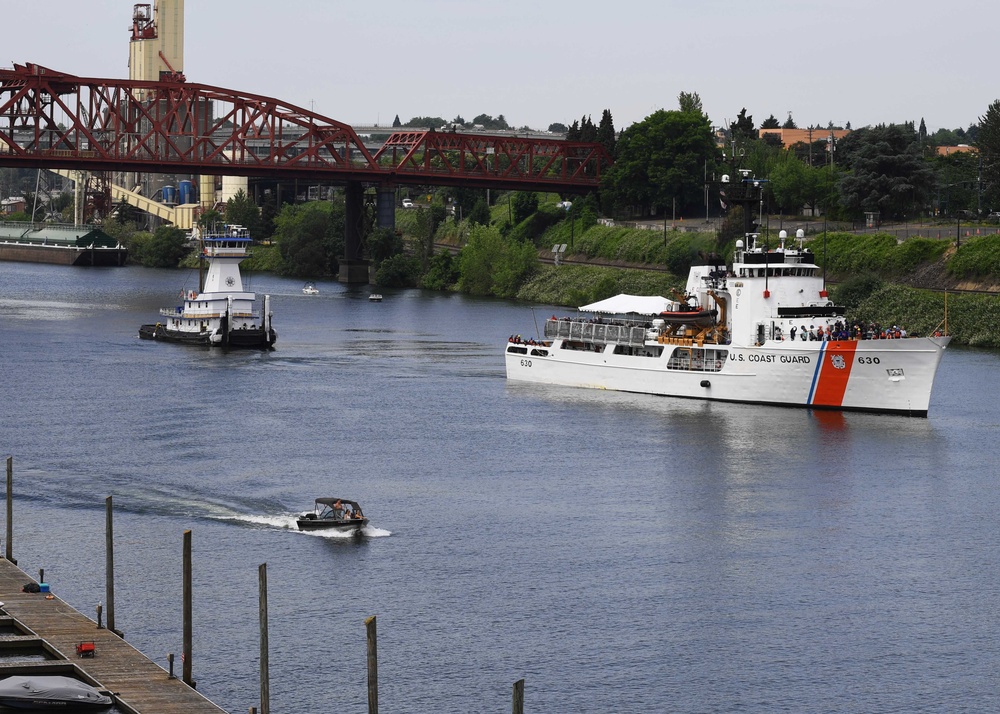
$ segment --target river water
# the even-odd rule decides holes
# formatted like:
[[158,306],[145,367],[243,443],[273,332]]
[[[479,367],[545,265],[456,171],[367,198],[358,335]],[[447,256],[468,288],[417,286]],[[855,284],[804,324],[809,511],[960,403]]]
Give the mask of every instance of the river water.
[[[137,328],[197,281],[194,274],[136,268],[95,269],[4,263],[0,265],[0,448],[15,464],[15,556],[29,573],[43,567],[54,591],[89,616],[104,597],[104,498],[115,496],[116,623],[131,643],[159,663],[182,649],[182,538],[191,528],[194,547],[194,674],[199,690],[232,713],[258,704],[257,565],[268,563],[272,711],[366,710],[365,617],[378,615],[379,701],[384,712],[509,712],[512,683],[524,677],[526,710],[537,712],[987,711],[1000,709],[1000,607],[997,462],[1000,405],[992,388],[1000,367],[998,353],[950,348],[943,359],[927,419],[733,405],[515,384],[505,381],[502,353],[508,334],[534,332],[532,312],[523,304],[417,291],[386,292],[382,304],[367,301],[368,289],[320,282],[320,296],[304,296],[297,281],[255,275],[251,288],[274,296],[276,350],[230,354],[138,340]],[[361,541],[296,532],[293,519],[320,495],[361,501],[372,523]]]

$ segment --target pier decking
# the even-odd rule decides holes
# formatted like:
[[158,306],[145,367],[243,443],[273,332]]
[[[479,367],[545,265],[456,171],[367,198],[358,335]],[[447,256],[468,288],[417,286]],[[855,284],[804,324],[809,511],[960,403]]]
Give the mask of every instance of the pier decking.
[[[0,558],[0,599],[3,603],[0,622],[0,643],[0,677],[16,674],[61,674],[72,676],[74,672],[82,672],[85,681],[117,693],[120,709],[141,714],[225,714],[223,710],[179,679],[169,679],[167,672],[125,641],[106,629],[99,629],[93,621],[57,597],[48,600],[45,593],[23,593],[23,585],[36,580],[5,559]],[[19,661],[3,657],[4,650],[30,651],[45,656]],[[94,642],[94,657],[77,657],[77,646],[82,642]],[[13,622],[2,618],[3,612],[13,618]]]

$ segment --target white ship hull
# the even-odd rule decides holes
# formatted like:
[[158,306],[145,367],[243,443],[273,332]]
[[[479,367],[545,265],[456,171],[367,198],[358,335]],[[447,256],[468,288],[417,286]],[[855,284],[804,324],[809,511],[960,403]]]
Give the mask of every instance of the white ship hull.
[[934,376],[949,337],[895,339],[799,342],[786,341],[769,343],[763,346],[705,345],[705,353],[694,347],[694,353],[707,358],[677,365],[675,346],[649,341],[646,346],[652,355],[616,354],[614,344],[604,345],[599,351],[564,348],[564,340],[558,339],[547,345],[507,344],[506,371],[509,380],[688,398],[818,408],[886,412],[926,417]]

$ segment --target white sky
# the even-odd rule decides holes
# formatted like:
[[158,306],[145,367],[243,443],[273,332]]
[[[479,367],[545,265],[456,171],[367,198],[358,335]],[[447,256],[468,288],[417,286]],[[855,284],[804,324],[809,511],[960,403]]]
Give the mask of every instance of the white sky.
[[[545,129],[552,121],[568,124],[588,113],[596,124],[607,107],[619,131],[659,108],[675,109],[679,91],[698,92],[713,124],[723,125],[745,107],[758,126],[772,112],[782,123],[790,110],[798,126],[852,123],[852,127],[925,119],[928,129],[968,127],[1000,96],[997,49],[1000,32],[1000,5],[993,0],[845,0],[821,3],[810,0],[492,0],[185,0],[185,73],[188,80],[281,99],[344,122],[390,124],[397,113],[404,122],[414,116],[503,115],[511,125]],[[133,2],[126,0],[0,0],[0,66],[29,62],[84,76],[126,78]]]

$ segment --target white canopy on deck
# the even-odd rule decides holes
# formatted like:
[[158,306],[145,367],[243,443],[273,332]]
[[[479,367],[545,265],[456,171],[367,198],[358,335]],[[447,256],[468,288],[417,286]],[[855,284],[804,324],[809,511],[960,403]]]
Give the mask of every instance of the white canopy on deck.
[[582,312],[591,312],[613,314],[624,314],[635,313],[645,315],[651,315],[658,314],[671,308],[675,303],[670,299],[658,296],[637,296],[625,294],[619,295],[577,308]]

